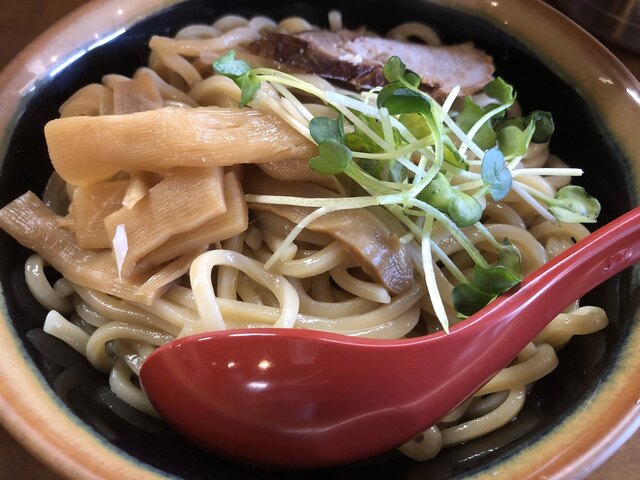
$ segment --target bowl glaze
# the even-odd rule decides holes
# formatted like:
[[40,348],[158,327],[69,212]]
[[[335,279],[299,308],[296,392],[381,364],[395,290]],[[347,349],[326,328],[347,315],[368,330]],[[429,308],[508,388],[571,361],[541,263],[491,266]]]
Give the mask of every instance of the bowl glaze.
[[[78,88],[108,73],[130,74],[147,60],[146,40],[153,34],[171,34],[189,23],[211,22],[225,13],[264,14],[279,18],[298,13],[321,25],[326,23],[326,12],[333,7],[343,11],[346,26],[364,25],[382,31],[402,21],[419,20],[434,26],[446,42],[471,40],[494,56],[498,73],[515,85],[525,112],[533,108],[552,111],[557,126],[551,150],[569,163],[586,169],[580,182],[603,202],[603,222],[638,204],[640,157],[640,140],[635,132],[640,120],[640,86],[624,68],[593,39],[545,5],[534,1],[513,2],[481,0],[397,1],[391,10],[385,2],[374,0],[315,2],[170,0],[104,0],[90,3],[42,35],[0,75],[0,120],[2,169],[0,173],[0,198],[2,206],[28,189],[41,192],[50,172],[42,130],[47,120],[57,117],[57,107]],[[478,441],[448,451],[439,460],[418,464],[391,453],[360,464],[305,473],[256,471],[200,452],[167,428],[152,423],[134,427],[111,413],[106,378],[86,367],[69,368],[76,359],[69,351],[57,359],[44,358],[38,351],[38,338],[27,332],[42,325],[45,313],[25,292],[21,271],[27,253],[4,234],[0,238],[0,268],[3,293],[0,327],[0,421],[24,444],[54,470],[73,478],[303,478],[334,479],[365,475],[372,478],[439,479],[471,475],[508,478],[581,477],[591,471],[631,435],[640,422],[637,401],[640,396],[640,328],[638,316],[638,269],[628,270],[589,295],[588,301],[607,309],[612,324],[602,333],[575,339],[560,354],[560,368],[535,386],[524,413],[493,437],[500,448],[490,451]],[[59,396],[63,376],[81,378],[77,386]]]

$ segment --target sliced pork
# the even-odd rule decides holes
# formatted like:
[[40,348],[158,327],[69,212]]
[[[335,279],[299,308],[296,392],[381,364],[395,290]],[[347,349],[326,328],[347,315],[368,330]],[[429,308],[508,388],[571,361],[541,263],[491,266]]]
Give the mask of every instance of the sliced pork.
[[347,30],[333,31],[309,31],[291,35],[271,32],[251,45],[252,52],[285,65],[296,71],[315,74],[328,79],[342,81],[362,89],[386,84],[382,67],[391,56],[399,56],[408,67],[420,76],[423,88],[436,98],[442,99],[457,85],[461,86],[460,95],[467,95],[475,92],[491,81],[494,70],[492,58],[469,42],[450,46],[432,46],[367,36]]

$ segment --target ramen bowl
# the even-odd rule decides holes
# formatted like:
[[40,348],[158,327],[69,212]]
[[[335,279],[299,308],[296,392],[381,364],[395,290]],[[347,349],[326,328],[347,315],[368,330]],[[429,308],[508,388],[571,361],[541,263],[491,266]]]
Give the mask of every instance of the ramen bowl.
[[[639,269],[627,270],[589,294],[586,302],[605,308],[611,322],[603,332],[573,339],[559,354],[560,366],[531,389],[526,406],[515,420],[489,436],[444,451],[434,460],[420,464],[392,452],[352,465],[303,472],[266,471],[234,463],[199,450],[162,423],[135,414],[111,394],[106,376],[94,371],[80,355],[40,332],[46,312],[32,299],[24,284],[24,261],[29,253],[5,234],[0,235],[0,267],[3,294],[0,327],[0,420],[13,435],[50,468],[72,478],[154,479],[159,478],[215,479],[290,478],[338,479],[342,478],[445,479],[465,476],[513,478],[576,478],[587,475],[629,438],[640,423],[640,325],[638,301]],[[640,85],[610,53],[575,25],[539,1],[510,2],[482,0],[397,0],[393,5],[377,0],[334,1],[322,2],[178,0],[106,0],[89,3],[41,36],[7,67],[0,77],[1,162],[0,191],[2,206],[28,190],[41,193],[51,172],[43,131],[44,123],[58,116],[57,109],[75,90],[110,73],[129,75],[149,58],[148,40],[152,34],[171,35],[187,24],[208,23],[225,14],[266,15],[278,19],[297,14],[325,26],[329,9],[341,10],[347,27],[364,25],[382,32],[404,21],[420,21],[432,26],[447,43],[470,40],[494,56],[497,72],[516,87],[524,112],[535,108],[552,112],[557,127],[550,149],[570,164],[585,169],[579,183],[602,201],[601,224],[637,205],[640,188],[640,137],[636,133],[640,118]]]

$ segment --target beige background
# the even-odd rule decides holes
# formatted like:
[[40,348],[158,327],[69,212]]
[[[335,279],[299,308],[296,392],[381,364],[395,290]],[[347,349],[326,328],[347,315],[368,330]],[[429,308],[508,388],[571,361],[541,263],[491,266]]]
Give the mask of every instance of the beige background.
[[[0,68],[4,67],[28,42],[69,11],[85,3],[87,0],[2,0],[0,11]],[[61,478],[42,465],[12,439],[5,430],[0,427],[0,480],[18,479],[41,480],[53,480]],[[640,478],[640,434],[636,434],[625,446],[598,470],[589,476],[589,480],[600,480]],[[639,78],[640,76],[640,57],[616,49],[616,53]]]

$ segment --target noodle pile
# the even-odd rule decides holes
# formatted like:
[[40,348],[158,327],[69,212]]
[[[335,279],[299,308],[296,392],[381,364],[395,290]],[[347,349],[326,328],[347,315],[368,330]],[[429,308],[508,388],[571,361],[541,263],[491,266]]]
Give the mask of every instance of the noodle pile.
[[[109,384],[117,396],[147,415],[158,416],[136,381],[143,361],[155,348],[180,336],[216,329],[275,326],[305,328],[384,339],[427,334],[442,329],[423,278],[421,255],[425,250],[414,240],[406,242],[417,281],[396,293],[358,260],[345,242],[328,232],[306,227],[290,238],[298,223],[257,202],[260,193],[244,198],[241,185],[251,176],[271,181],[270,169],[281,157],[260,168],[232,166],[193,167],[175,163],[164,167],[129,167],[112,178],[66,183],[55,173],[44,194],[44,203],[59,215],[52,217],[51,231],[62,230],[60,242],[79,242],[79,251],[90,250],[111,259],[111,268],[128,287],[100,288],[86,283],[82,272],[70,274],[51,284],[44,273],[49,261],[34,253],[25,265],[27,285],[37,300],[50,311],[43,328],[81,353],[98,369],[109,373]],[[296,33],[317,28],[301,18],[289,18],[277,23],[263,16],[249,19],[228,15],[209,25],[186,26],[175,38],[153,37],[149,66],[138,69],[131,78],[113,74],[76,92],[60,109],[61,118],[82,117],[78,122],[95,121],[87,118],[127,114],[152,117],[154,109],[170,107],[179,111],[201,107],[237,108],[241,92],[231,79],[213,73],[210,63],[231,50],[254,67],[273,67],[273,62],[250,53],[248,46],[266,32]],[[521,411],[531,384],[551,372],[559,362],[555,352],[574,336],[592,333],[605,327],[608,319],[602,309],[575,304],[556,317],[504,370],[438,424],[399,448],[405,455],[420,461],[435,457],[441,449],[480,437],[509,423]],[[582,225],[557,222],[521,189],[515,188],[500,202],[488,199],[483,206],[483,229],[472,225],[463,232],[486,258],[495,261],[495,248],[489,238],[507,238],[520,252],[522,271],[526,275],[589,233]],[[300,112],[310,112],[313,116],[334,115],[331,109],[291,90],[263,84],[266,99],[252,105],[260,114],[274,117],[303,150],[314,146],[294,125],[310,121]],[[474,264],[458,241],[436,222],[430,237],[434,259],[430,264],[450,325],[460,322],[450,295],[456,280],[441,259],[447,257],[467,278]],[[531,144],[513,175],[522,184],[552,196],[568,182],[567,177],[519,170],[564,166],[548,149],[548,143]],[[320,186],[338,196],[355,187],[335,176],[322,176],[291,161],[296,178]],[[440,44],[437,35],[425,25],[411,23],[395,27],[388,35],[403,40],[416,38],[428,44]],[[380,206],[370,210],[400,239],[407,231]],[[325,91],[343,92],[316,75],[292,74]],[[128,214],[146,208],[167,218],[129,219]],[[332,30],[342,29],[340,14],[331,11],[328,21]],[[138,252],[134,236],[144,230],[154,227]],[[168,218],[194,216],[194,221],[177,224]],[[38,208],[36,200],[25,199],[25,212]],[[171,132],[154,130],[151,135],[171,137]],[[154,197],[170,199],[155,208]],[[268,146],[251,149],[252,154],[268,151]],[[218,186],[204,194],[205,184]],[[82,199],[102,199],[100,205]],[[89,167],[86,175],[98,174]],[[91,216],[100,209],[102,217]],[[172,120],[181,113],[170,113]]]

